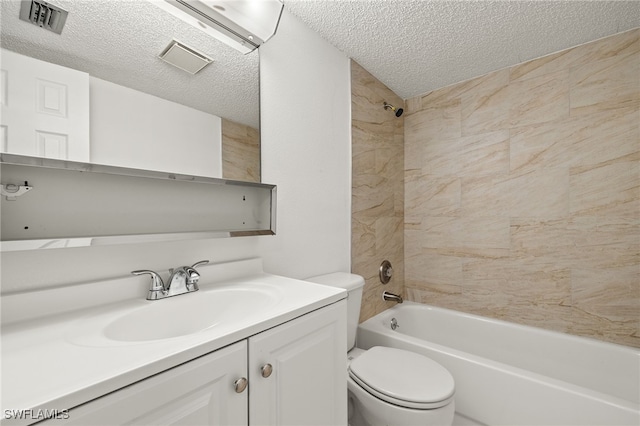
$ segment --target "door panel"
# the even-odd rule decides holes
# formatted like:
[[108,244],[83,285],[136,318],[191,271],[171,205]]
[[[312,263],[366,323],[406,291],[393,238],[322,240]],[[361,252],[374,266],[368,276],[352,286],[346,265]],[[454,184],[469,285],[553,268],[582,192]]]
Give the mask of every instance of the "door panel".
[[246,376],[246,364],[247,344],[245,340],[169,370],[70,410],[68,419],[64,420],[53,419],[41,424],[48,425],[150,425],[248,425],[248,392],[235,393],[234,382],[238,379]]
[[9,153],[89,162],[90,143],[89,138],[89,75],[85,73],[21,55],[2,49],[2,68],[0,78],[0,113],[1,117],[0,148]]
[[[342,301],[328,307],[313,312],[253,337],[249,339],[249,376],[251,385],[250,402],[250,425],[338,425],[347,423],[346,354],[346,302]],[[271,364],[273,371],[269,377],[264,378],[260,369],[267,364]]]

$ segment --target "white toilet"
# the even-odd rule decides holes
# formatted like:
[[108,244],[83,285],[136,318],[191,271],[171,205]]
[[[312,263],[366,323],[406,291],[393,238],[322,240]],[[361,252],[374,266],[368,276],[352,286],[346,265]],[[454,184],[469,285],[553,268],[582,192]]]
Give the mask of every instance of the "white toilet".
[[359,317],[364,280],[361,276],[347,273],[335,273],[306,279],[308,281],[346,289],[348,293],[347,309],[348,315],[348,368],[349,422],[351,426],[358,426],[363,419],[365,425],[421,426],[442,425],[451,426],[455,410],[453,397],[455,388],[453,377],[446,369],[434,361],[420,354],[395,348],[377,346],[365,351],[354,346]]

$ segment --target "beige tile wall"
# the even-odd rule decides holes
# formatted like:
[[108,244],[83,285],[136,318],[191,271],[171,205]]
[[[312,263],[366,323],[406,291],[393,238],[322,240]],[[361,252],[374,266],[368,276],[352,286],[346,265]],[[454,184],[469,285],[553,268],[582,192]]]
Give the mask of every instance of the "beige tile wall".
[[[408,100],[405,115],[405,284],[408,297],[412,300],[640,348],[640,28],[505,69]],[[353,237],[373,239],[372,219],[365,215],[368,223],[353,222],[364,231]],[[377,196],[370,212],[383,209],[383,196],[370,186],[365,187]],[[369,258],[375,250],[360,250]]]
[[260,160],[260,137],[259,130],[248,126],[231,121],[226,119],[222,119],[222,144],[223,178],[228,179],[256,182],[260,182],[261,177]]
[[[403,170],[404,156],[403,117],[397,118],[392,111],[383,110],[384,101],[402,108],[404,101],[353,60],[351,64],[352,94],[352,272],[364,276],[366,281],[360,319],[365,320],[395,304],[382,300],[382,292],[386,290],[403,295],[404,269],[404,219],[404,181]],[[378,277],[378,270],[381,262],[386,259],[392,263],[395,272],[391,282],[383,286]]]

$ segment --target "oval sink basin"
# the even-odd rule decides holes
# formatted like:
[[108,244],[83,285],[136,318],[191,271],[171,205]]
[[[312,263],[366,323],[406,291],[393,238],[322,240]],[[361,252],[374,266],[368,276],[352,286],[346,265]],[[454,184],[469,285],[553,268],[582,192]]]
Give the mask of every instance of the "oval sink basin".
[[238,287],[199,291],[150,302],[146,306],[139,308],[120,317],[109,323],[104,330],[104,335],[111,340],[122,341],[144,341],[165,339],[183,336],[199,332],[223,324],[227,324],[245,319],[263,311],[276,304],[279,298],[273,290],[269,291],[257,288]]

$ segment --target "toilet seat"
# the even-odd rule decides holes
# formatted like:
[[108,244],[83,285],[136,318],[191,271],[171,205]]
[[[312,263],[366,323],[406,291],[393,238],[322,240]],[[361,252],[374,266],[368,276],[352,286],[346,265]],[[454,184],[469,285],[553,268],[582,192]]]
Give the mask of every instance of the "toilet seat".
[[455,384],[452,376],[444,367],[429,358],[413,352],[393,348],[376,346],[370,349],[352,361],[349,366],[349,375],[357,384],[376,397],[389,403],[408,408],[428,410],[438,408],[448,404],[452,399],[455,389]]

